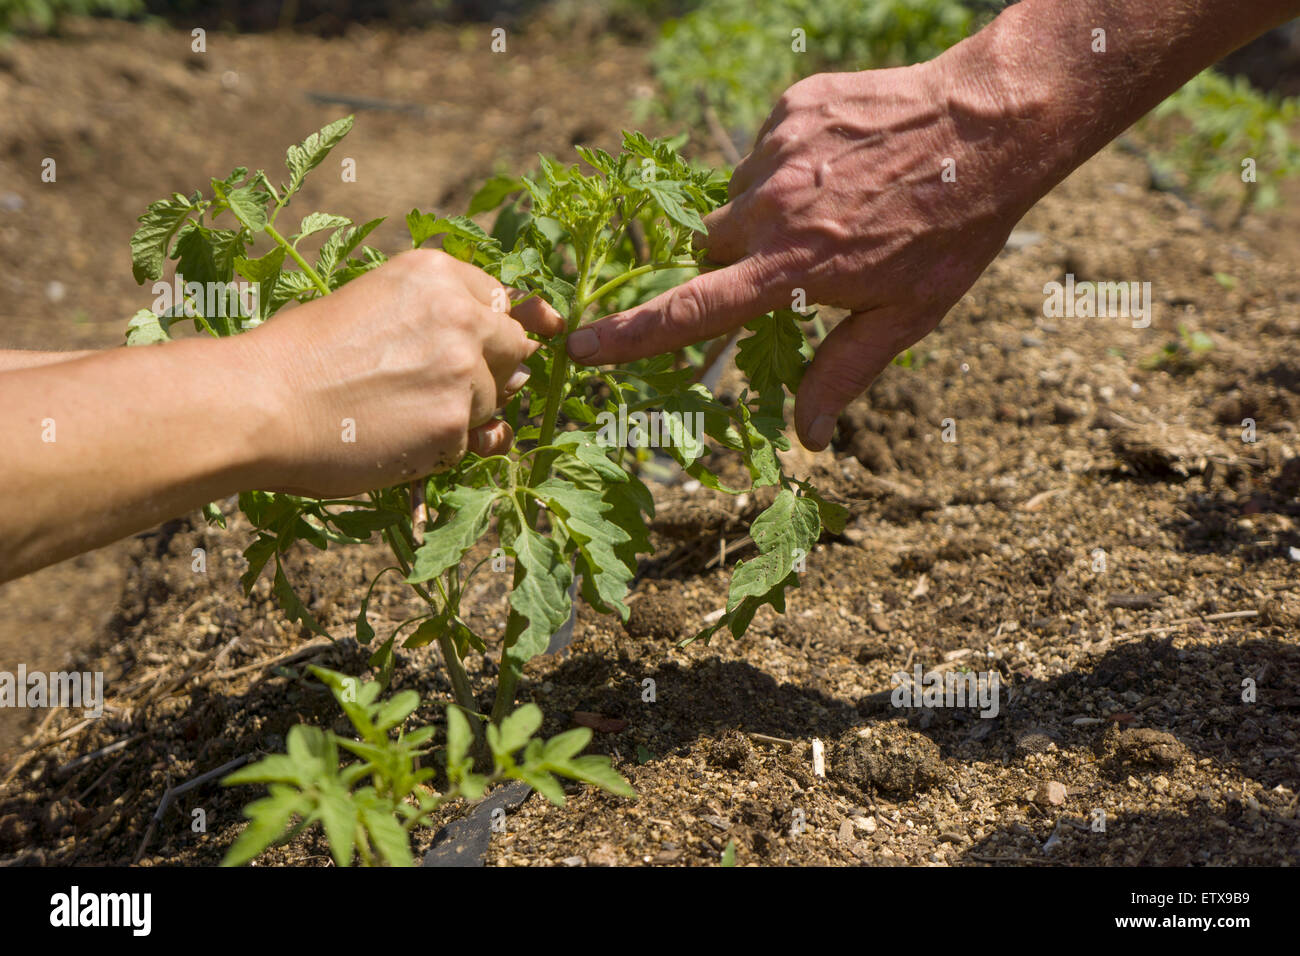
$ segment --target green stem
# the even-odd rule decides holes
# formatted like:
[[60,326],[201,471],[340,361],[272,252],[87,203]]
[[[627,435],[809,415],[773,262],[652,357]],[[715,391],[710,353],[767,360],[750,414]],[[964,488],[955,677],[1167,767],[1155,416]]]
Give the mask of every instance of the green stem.
[[264,231],[279,245],[285,249],[287,254],[295,261],[316,287],[322,295],[329,295],[331,290],[315,270],[287,240],[271,225],[267,224]]
[[[438,640],[453,688],[453,695],[458,705],[470,713],[478,713],[478,706],[467,673],[456,651],[455,645],[450,635],[444,634],[439,636]],[[384,529],[384,536],[392,552],[400,564],[404,575],[409,576],[411,567],[396,544],[392,526]],[[431,607],[436,607],[436,602],[427,589],[418,584],[411,584],[412,589]]]
[[651,263],[636,267],[609,280],[580,301],[579,317],[589,304],[599,301],[626,282],[635,277],[649,273],[668,269],[689,268],[698,268],[698,263],[693,260],[673,260],[661,263]]
[[[513,609],[509,613],[504,637],[499,679],[491,716],[492,721],[499,724],[505,717],[514,700],[520,671],[507,660],[507,653],[528,625],[525,617]],[[568,375],[569,359],[565,344],[567,332],[554,345],[554,356],[538,445],[552,445]],[[584,257],[573,307],[568,320],[568,332],[575,329],[592,297],[588,295],[590,255]],[[531,488],[539,485],[548,477],[555,456],[554,452],[536,455],[527,483]],[[535,526],[539,509],[536,500],[530,498],[525,509],[525,521],[530,528]],[[512,588],[522,584],[523,569],[517,563]]]

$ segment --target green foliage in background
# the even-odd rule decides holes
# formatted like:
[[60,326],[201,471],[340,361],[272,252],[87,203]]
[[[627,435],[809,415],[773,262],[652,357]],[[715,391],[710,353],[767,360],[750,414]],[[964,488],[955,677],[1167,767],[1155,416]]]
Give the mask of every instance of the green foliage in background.
[[[1300,147],[1288,129],[1300,116],[1300,98],[1283,98],[1256,90],[1245,77],[1230,78],[1206,69],[1159,105],[1147,122],[1160,144],[1152,161],[1159,173],[1172,174],[1210,202],[1225,202],[1237,197],[1236,222],[1251,208],[1266,208],[1278,204],[1278,183],[1300,171]],[[1244,162],[1253,159],[1255,182],[1243,181]]]
[[57,28],[60,17],[76,15],[105,15],[122,18],[144,12],[144,0],[0,0],[0,34],[21,30],[44,33],[53,31]]
[[[798,79],[818,72],[859,70],[904,65],[931,59],[972,32],[973,13],[958,0],[706,0],[697,10],[666,24],[651,59],[663,93],[660,104],[670,119],[699,129],[711,110],[729,133],[745,138],[757,130],[782,91]],[[804,52],[797,52],[796,29],[802,30]]]

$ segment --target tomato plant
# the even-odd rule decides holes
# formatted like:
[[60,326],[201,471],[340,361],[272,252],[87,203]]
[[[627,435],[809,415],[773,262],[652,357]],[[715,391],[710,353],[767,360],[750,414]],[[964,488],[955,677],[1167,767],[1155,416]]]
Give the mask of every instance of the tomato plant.
[[[242,584],[246,591],[269,569],[274,595],[289,619],[328,637],[294,590],[281,558],[298,540],[320,549],[382,536],[395,561],[370,582],[355,619],[355,638],[365,646],[376,641],[367,608],[379,577],[398,572],[423,602],[424,611],[380,640],[370,662],[381,671],[366,707],[390,678],[395,648],[439,643],[457,704],[478,736],[485,729],[494,759],[506,727],[528,726],[507,741],[525,749],[523,778],[550,798],[558,795],[535,770],[553,745],[567,752],[577,738],[528,743],[540,720],[510,714],[522,669],[569,619],[575,593],[599,612],[628,617],[626,598],[640,555],[651,550],[647,523],[655,503],[639,475],[640,441],[611,440],[604,423],[657,413],[662,449],[703,486],[734,494],[711,465],[710,443],[743,459],[752,487],[776,486],[774,500],[750,528],[758,555],[735,566],[723,616],[694,635],[707,639],[723,627],[739,638],[763,604],[782,610],[801,558],[810,553],[824,526],[841,530],[844,511],[782,471],[784,406],[810,352],[796,313],[779,311],[752,321],[735,360],[750,382],[734,404],[724,404],[668,355],[603,371],[574,367],[565,352],[565,338],[591,317],[640,302],[701,268],[693,241],[705,214],[725,201],[726,179],[716,171],[691,167],[673,143],[629,132],[618,155],[577,147],[587,171],[543,158],[535,176],[493,178],[471,200],[469,216],[498,210],[490,232],[466,216],[446,218],[414,210],[405,218],[414,248],[438,237],[445,252],[479,266],[507,286],[544,298],[567,319],[567,331],[532,355],[530,380],[504,411],[517,436],[509,454],[467,458],[449,471],[349,500],[320,500],[254,490],[240,494],[238,505],[256,530]],[[328,294],[386,259],[363,241],[383,220],[361,223],[315,211],[282,232],[284,212],[302,182],[352,127],[346,117],[287,151],[288,181],[276,187],[265,172],[241,168],[211,184],[211,196],[177,194],[150,205],[132,242],[136,281],[160,280],[169,256],[186,283],[233,283],[237,276],[259,288],[255,313],[236,317],[198,293],[159,312],[141,310],[129,323],[128,344],[164,343],[182,318],[209,336],[235,335],[271,318],[281,307]],[[498,685],[491,710],[480,706],[461,661],[467,651],[488,649],[461,612],[466,589],[490,558],[466,566],[470,550],[487,537],[514,563]],[[235,777],[282,787],[255,824],[259,838],[273,839],[304,806],[283,781],[250,767]],[[379,797],[407,786],[370,787],[350,804],[361,827],[408,804]],[[289,743],[311,765],[334,763],[338,746],[306,729]],[[582,778],[615,790],[622,779],[605,770]],[[335,823],[318,813],[333,844],[346,813],[338,804]],[[311,263],[302,248],[304,238],[325,235]],[[359,723],[362,738],[383,750],[386,745]],[[397,712],[404,720],[415,704],[401,695]],[[413,764],[415,752],[404,750],[395,763]],[[424,506],[437,518],[422,531]],[[569,755],[550,764],[565,773]],[[395,847],[391,827],[380,837]]]

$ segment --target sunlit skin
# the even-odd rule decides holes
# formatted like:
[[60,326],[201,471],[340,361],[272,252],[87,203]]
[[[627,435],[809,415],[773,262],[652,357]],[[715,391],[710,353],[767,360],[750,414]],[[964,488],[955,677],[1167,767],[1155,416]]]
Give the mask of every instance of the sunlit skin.
[[[562,319],[537,297],[520,304],[509,315],[493,308],[502,299],[502,286],[485,273],[438,251],[404,253],[325,298],[287,311],[259,329],[228,339],[197,338],[150,347],[74,353],[0,352],[0,443],[5,494],[0,503],[0,580],[8,579],[151,526],[241,490],[262,488],[330,498],[385,487],[453,465],[469,449],[485,455],[507,450],[513,435],[493,414],[525,382],[519,366],[538,346],[525,331],[549,338],[562,329]],[[343,441],[343,419],[355,421],[356,442]]]
[[[706,218],[708,257],[722,266],[629,311],[608,317],[568,338],[571,357],[587,365],[624,363],[728,332],[770,309],[791,306],[798,288],[809,302],[851,311],[821,345],[796,397],[795,424],[802,443],[815,451],[827,447],[840,412],[869,386],[894,357],[929,333],[983,272],[1023,213],[1070,172],[1196,73],[1252,38],[1300,13],[1298,0],[1070,0],[1024,0],[1003,12],[988,27],[930,62],[907,68],[811,76],[783,94],[732,178],[729,203]],[[1105,30],[1106,52],[1094,52],[1097,28]],[[945,166],[956,178],[943,181]]]
[[[731,330],[772,308],[791,305],[797,288],[808,301],[851,311],[820,347],[796,397],[795,424],[802,443],[815,450],[829,444],[839,413],[901,352],[932,330],[1002,247],[1014,223],[1052,186],[1200,69],[1300,11],[1300,0],[1022,0],[977,34],[929,63],[901,69],[818,75],[797,83],[782,96],[732,180],[729,203],[706,218],[708,254],[720,267],[626,313],[609,317],[568,336],[569,353],[585,365],[619,363],[666,352]],[[252,333],[224,340],[196,339],[148,348],[87,353],[0,352],[0,441],[5,495],[0,504],[0,580],[8,579],[153,525],[240,490],[259,487],[335,497],[393,484],[454,464],[468,448],[488,455],[508,448],[512,435],[492,414],[520,386],[519,365],[536,347],[524,330],[549,338],[563,330],[561,318],[535,297],[506,314],[492,310],[496,280],[439,252],[407,253],[322,300],[294,309]],[[343,419],[355,422],[356,442],[342,441]],[[1094,52],[1097,28],[1106,30],[1106,52]]]

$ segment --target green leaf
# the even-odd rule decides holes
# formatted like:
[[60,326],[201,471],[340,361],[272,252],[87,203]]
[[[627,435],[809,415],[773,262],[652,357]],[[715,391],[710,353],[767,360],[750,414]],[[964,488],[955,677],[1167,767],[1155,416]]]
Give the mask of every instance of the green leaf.
[[176,192],[170,199],[160,200],[149,205],[145,213],[137,221],[141,224],[132,237],[130,242],[134,277],[137,283],[160,279],[171,240],[187,216],[196,209],[194,201]]
[[256,540],[249,545],[242,554],[248,562],[249,566],[240,579],[245,595],[249,595],[255,582],[262,572],[269,559],[276,553],[277,541],[275,537],[267,534],[259,534]]
[[313,212],[301,220],[299,230],[294,242],[295,248],[298,242],[318,232],[326,230],[334,230],[352,225],[352,221],[346,217],[319,212]]
[[375,718],[375,727],[381,731],[386,731],[400,724],[417,709],[420,703],[419,694],[413,690],[406,690],[395,695],[380,707]]
[[[443,247],[449,253],[467,261],[473,258],[473,253],[481,244],[494,243],[484,230],[466,216],[443,218],[413,210],[407,215],[407,225],[412,237],[412,246],[417,248],[430,238],[444,234]],[[466,249],[470,254],[461,254]]]
[[817,506],[821,526],[832,534],[842,534],[845,528],[849,514],[849,510],[840,504],[828,501],[824,498],[813,487],[805,485],[804,489],[805,495],[813,500]]
[[788,389],[791,394],[797,391],[807,361],[812,358],[812,351],[793,311],[781,310],[761,317],[745,326],[752,334],[740,340],[735,360],[738,369],[747,375],[752,388],[760,395],[763,407],[775,409],[778,417],[784,398],[784,390]]
[[234,270],[247,279],[258,284],[258,292],[259,318],[264,319],[270,315],[276,285],[282,270],[287,251],[279,245],[263,256],[251,260],[241,256],[236,256],[233,261]]
[[447,613],[445,609],[437,615],[422,622],[403,644],[404,648],[416,648],[425,646],[437,640],[448,630]]
[[820,535],[820,516],[817,502],[807,497],[799,497],[788,489],[782,489],[771,506],[755,519],[749,532],[760,552],[756,558],[738,564],[732,576],[725,615],[719,622],[703,630],[692,639],[708,638],[725,624],[737,639],[744,634],[758,609],[767,603],[780,612],[784,611],[786,588],[799,586],[794,566],[799,550],[807,557]]
[[329,634],[297,596],[287,579],[277,556],[273,592],[281,608],[291,622],[301,623],[314,633],[329,638]]
[[297,299],[305,296],[309,298],[317,293],[317,289],[311,279],[305,273],[295,270],[283,270],[276,280],[270,300],[269,311],[274,312],[291,299]]
[[518,708],[498,725],[489,725],[487,729],[487,738],[494,757],[506,757],[527,745],[535,732],[541,727],[543,716],[540,708],[533,704],[527,704]]
[[468,758],[469,751],[473,738],[468,719],[457,705],[448,705],[447,710],[447,753],[446,757],[448,765],[462,765]]
[[[239,234],[236,230],[211,229],[189,220],[184,224],[178,233],[173,254],[178,259],[177,272],[186,282],[211,283],[228,283],[234,280],[234,261],[245,251]],[[197,301],[196,305],[201,313],[205,314],[205,301]]]
[[156,344],[171,341],[169,329],[174,319],[159,316],[150,310],[143,309],[136,312],[127,325],[126,345],[130,347]]
[[685,204],[686,200],[681,183],[672,181],[652,181],[645,183],[645,189],[655,200],[670,220],[679,225],[698,232],[705,232],[705,226],[699,212]]
[[509,594],[509,603],[527,622],[523,631],[504,653],[506,665],[520,668],[532,657],[545,652],[551,637],[570,616],[571,603],[568,589],[572,582],[572,570],[555,541],[523,526],[509,544],[503,543],[504,549],[515,557],[517,572],[522,569],[522,577]]
[[515,177],[498,175],[489,179],[471,199],[466,215],[471,217],[483,212],[496,208],[508,196],[523,189],[524,185],[522,181]]
[[586,727],[578,727],[562,733],[552,738],[545,743],[543,751],[543,758],[549,762],[566,762],[579,753],[587,746],[591,739],[592,733],[591,729]]
[[526,247],[521,250],[509,253],[502,258],[499,269],[498,278],[504,285],[513,286],[517,285],[521,276],[537,276],[543,272],[544,267],[540,255],[536,249]]
[[226,521],[225,516],[216,503],[211,502],[204,505],[201,510],[205,520],[210,525],[219,527],[224,530],[226,527]]
[[358,540],[368,540],[373,533],[381,531],[404,520],[404,515],[398,512],[382,509],[362,508],[329,515],[329,522],[345,535]]
[[637,797],[636,790],[612,767],[609,757],[601,755],[586,755],[569,761],[560,772],[574,779],[594,785],[616,795],[632,798]]
[[[245,807],[243,813],[251,820],[227,852],[221,865],[232,867],[244,864],[287,835],[290,821],[295,815],[303,817],[310,813],[311,801],[294,789],[285,785],[275,784],[270,787],[270,795]],[[229,776],[222,783],[231,783]]]
[[[563,433],[554,440],[554,445],[562,449],[586,465],[605,482],[625,482],[629,480],[627,472],[620,466],[610,459],[607,448],[597,443],[590,431],[574,431]],[[562,458],[555,465],[556,469],[564,470],[566,460]]]
[[246,229],[255,234],[264,230],[268,223],[266,205],[270,200],[270,195],[264,190],[251,185],[238,188],[230,192],[226,199],[232,213]]
[[472,735],[468,719],[456,704],[447,707],[447,741],[446,766],[449,783],[456,788],[465,799],[473,801],[481,799],[487,785],[487,778],[482,775],[472,773],[473,757],[468,754],[472,740]]
[[516,771],[518,778],[523,780],[555,806],[565,806],[565,796],[563,787],[557,779],[548,771],[542,768],[525,764]]
[[362,820],[371,841],[385,862],[391,866],[409,867],[414,865],[408,833],[395,818],[390,810],[364,806],[361,812]]
[[[316,266],[317,273],[327,277],[332,277],[340,263],[344,262],[369,234],[384,221],[384,217],[370,220],[359,226],[340,227],[321,245]],[[343,283],[330,281],[331,289],[336,288]]]
[[616,551],[617,547],[633,540],[629,532],[604,515],[614,507],[598,490],[583,488],[560,479],[548,479],[533,490],[562,523],[581,553],[584,584],[593,587],[595,595],[594,607],[614,607],[626,620],[627,610],[621,603],[636,572],[635,560],[629,565]]
[[281,201],[287,201],[290,196],[299,190],[307,174],[324,160],[328,154],[344,137],[351,130],[354,120],[353,116],[348,116],[327,125],[317,132],[310,135],[299,145],[289,147],[286,156],[286,166],[290,174],[289,184],[282,189]]
[[337,866],[344,867],[351,865],[355,845],[358,814],[350,794],[339,785],[321,787],[318,796],[318,814],[328,842],[330,851]]
[[410,583],[419,583],[432,579],[460,562],[464,555],[487,530],[491,516],[491,509],[500,492],[495,487],[479,488],[460,486],[445,495],[440,505],[438,519],[434,526],[425,532],[425,542],[416,550],[414,567],[406,580]]

